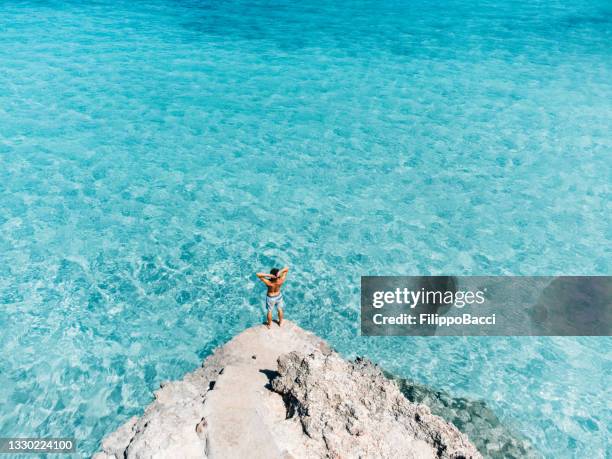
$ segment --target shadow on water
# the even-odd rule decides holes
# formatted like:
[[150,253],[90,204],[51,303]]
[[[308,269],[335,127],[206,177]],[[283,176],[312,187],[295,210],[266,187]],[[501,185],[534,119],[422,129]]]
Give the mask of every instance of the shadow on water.
[[540,294],[536,304],[530,307],[528,312],[536,332],[543,335],[578,336],[610,336],[612,332],[612,305],[609,300],[612,296],[612,276],[565,276],[553,279],[547,287]]

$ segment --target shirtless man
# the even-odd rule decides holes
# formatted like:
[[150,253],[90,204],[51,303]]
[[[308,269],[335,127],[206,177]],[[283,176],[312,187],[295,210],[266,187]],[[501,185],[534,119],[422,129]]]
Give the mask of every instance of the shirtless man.
[[256,275],[267,287],[266,305],[267,309],[267,321],[266,326],[270,328],[272,321],[272,311],[276,305],[278,313],[278,325],[281,326],[283,318],[283,311],[284,303],[281,291],[280,290],[286,279],[289,268],[287,267],[280,270],[274,267],[270,272],[270,274],[262,273],[257,273]]

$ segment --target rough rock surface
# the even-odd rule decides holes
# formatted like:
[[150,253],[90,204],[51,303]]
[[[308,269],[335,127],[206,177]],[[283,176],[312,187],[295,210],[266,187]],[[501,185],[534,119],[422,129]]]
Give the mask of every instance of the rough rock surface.
[[481,457],[472,444],[454,426],[431,414],[426,406],[411,403],[401,394],[395,383],[387,379],[374,364],[361,359],[348,363],[329,348],[323,340],[285,320],[282,327],[274,326],[269,330],[263,326],[252,327],[219,348],[195,371],[186,375],[181,381],[166,383],[155,393],[155,399],[140,418],[133,418],[103,440],[102,449],[93,459],[214,458],[343,458],[366,457],[421,458],[471,458]]
[[349,363],[335,354],[313,353],[309,355],[294,352],[280,356],[278,360],[279,376],[272,381],[272,388],[282,395],[288,408],[288,417],[297,419],[308,437],[313,440],[311,446],[318,456],[335,458],[350,457],[419,457],[460,458],[481,457],[465,435],[461,434],[453,425],[432,414],[425,405],[413,404],[403,396],[394,382],[386,378],[378,367],[363,358]]

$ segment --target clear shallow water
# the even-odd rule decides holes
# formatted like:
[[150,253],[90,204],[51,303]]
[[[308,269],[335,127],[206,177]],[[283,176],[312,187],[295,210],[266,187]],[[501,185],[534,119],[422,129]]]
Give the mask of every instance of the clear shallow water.
[[392,339],[358,337],[358,279],[362,274],[610,274],[610,202],[612,126],[612,10],[608,2],[410,2],[292,3],[283,2],[2,2],[0,9],[0,435],[71,435],[80,439],[83,456],[95,451],[101,438],[144,407],[161,380],[176,378],[197,366],[213,347],[261,319],[262,291],[251,272],[285,262],[293,267],[286,293],[289,317],[324,337],[347,356],[366,355],[396,374],[463,396],[483,399],[506,424],[525,434],[546,457],[604,457],[609,450],[611,346],[610,338]]

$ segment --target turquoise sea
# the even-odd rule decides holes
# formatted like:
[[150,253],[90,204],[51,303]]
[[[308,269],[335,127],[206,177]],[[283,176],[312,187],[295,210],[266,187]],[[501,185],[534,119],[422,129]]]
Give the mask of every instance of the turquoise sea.
[[83,458],[97,450],[100,439],[146,406],[159,383],[194,369],[216,347],[244,328],[262,321],[263,291],[252,272],[288,263],[292,268],[285,294],[288,318],[321,335],[346,356],[365,355],[393,373],[461,397],[483,401],[505,425],[529,439],[541,456],[549,458],[610,458],[612,346],[611,338],[363,338],[359,336],[359,278],[367,274],[461,274],[492,275],[611,274],[612,256],[612,4],[607,0],[439,0],[348,1],[94,0],[2,0],[0,12],[0,436],[76,436]]

